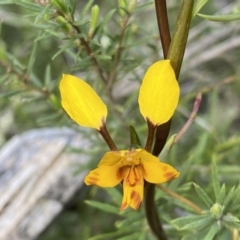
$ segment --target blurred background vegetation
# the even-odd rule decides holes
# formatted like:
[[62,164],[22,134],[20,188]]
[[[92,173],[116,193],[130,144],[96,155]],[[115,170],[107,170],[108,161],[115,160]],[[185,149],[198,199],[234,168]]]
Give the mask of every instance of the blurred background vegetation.
[[[144,121],[139,113],[137,99],[139,85],[148,66],[155,61],[163,58],[154,7],[154,2],[150,0],[137,1],[136,7],[130,15],[119,8],[119,2],[108,0],[76,1],[76,8],[67,8],[64,17],[54,0],[50,6],[46,1],[14,1],[2,0],[0,11],[1,27],[0,50],[0,147],[13,136],[33,128],[70,126],[78,131],[85,131],[69,120],[61,107],[59,95],[58,84],[63,73],[70,73],[84,79],[95,89],[108,105],[109,111],[107,122],[109,131],[118,147],[124,149],[129,146],[129,137],[128,128],[130,124],[135,127],[143,143],[146,139],[147,129]],[[180,180],[172,183],[171,189],[188,198],[201,206],[201,202],[192,187],[191,181],[197,183],[214,199],[210,178],[210,167],[213,156],[217,162],[220,182],[226,184],[227,191],[234,185],[239,183],[240,137],[240,84],[239,80],[240,70],[240,29],[239,21],[223,22],[211,22],[196,16],[192,23],[187,47],[179,81],[181,88],[181,99],[173,120],[171,135],[179,131],[190,115],[197,92],[203,92],[203,99],[195,122],[167,157],[167,161],[179,170],[185,167],[187,171]],[[65,240],[88,239],[92,236],[113,231],[121,225],[123,219],[132,218],[131,226],[133,235],[128,239],[140,239],[140,231],[143,239],[154,239],[149,230],[142,209],[137,216],[130,210],[120,216],[112,211],[106,213],[95,208],[86,207],[85,199],[105,202],[115,205],[120,201],[121,186],[118,190],[106,190],[93,187],[83,187],[76,198],[40,238],[42,240]],[[185,215],[189,210],[164,194],[159,190],[157,197],[162,219],[173,239],[180,239],[178,231],[169,222],[173,219]],[[225,14],[240,11],[240,0],[227,1],[211,0],[200,10],[203,14]],[[93,160],[88,168],[96,165],[100,157],[108,148],[92,129],[91,134],[97,136],[95,146],[91,151]],[[170,27],[173,32],[181,1],[169,0],[168,4]],[[94,5],[99,5],[99,14],[96,18],[96,26],[92,25],[93,20],[92,9]],[[80,39],[85,39],[95,58],[86,49],[85,43]],[[230,239],[230,232],[226,232],[221,239]],[[118,239],[111,236],[98,239]],[[74,6],[74,1],[68,1],[70,6]],[[75,20],[74,24],[69,24],[74,16]],[[234,213],[240,218],[240,210]],[[126,239],[123,233],[118,236]],[[99,76],[99,68],[103,76]],[[105,79],[111,79],[109,84]],[[81,31],[76,31],[76,27]]]

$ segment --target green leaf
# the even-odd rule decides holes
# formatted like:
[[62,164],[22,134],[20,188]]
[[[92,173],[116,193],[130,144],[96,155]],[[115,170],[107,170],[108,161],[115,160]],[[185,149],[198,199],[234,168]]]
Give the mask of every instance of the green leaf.
[[81,16],[85,16],[90,9],[93,4],[94,0],[89,0],[85,6],[84,7],[82,11]]
[[73,42],[72,41],[68,41],[67,43],[62,46],[61,47],[59,51],[57,51],[57,54],[56,52],[52,58],[53,61],[58,55],[59,55],[65,51],[72,46],[73,46]]
[[196,1],[195,1],[192,14],[192,20],[195,16],[201,9],[208,1],[209,0],[198,0]]
[[37,88],[41,89],[43,86],[43,85],[39,78],[32,72],[33,73],[30,73],[29,77],[33,85]]
[[236,228],[239,232],[240,230],[240,224],[236,222],[224,222],[224,225],[231,229],[232,229]]
[[211,227],[209,231],[203,240],[212,240],[216,234],[220,229],[220,227],[216,221]]
[[230,214],[225,215],[223,217],[223,221],[230,222],[230,223],[233,222],[239,223],[240,222],[238,218]]
[[67,5],[68,9],[72,16],[74,13],[75,13],[77,4],[77,0],[70,0],[72,1],[67,1]]
[[122,193],[120,193],[120,191],[116,188],[105,188],[105,190],[112,199],[114,203],[118,206],[120,206],[122,199]]
[[7,80],[8,80],[9,76],[9,74],[5,74],[5,75],[0,76],[0,85],[3,83]]
[[165,145],[159,156],[160,159],[165,159],[165,158],[167,155],[169,151],[173,145],[173,140],[174,142],[175,136],[178,134],[175,134],[173,135],[168,139],[166,144]]
[[130,216],[123,220],[117,223],[116,224],[117,227],[119,228],[127,226],[129,226],[133,223],[135,223],[135,222],[143,219],[145,214],[144,212],[137,212],[137,213],[131,216]]
[[35,18],[34,24],[35,24],[40,21],[40,20],[44,18],[45,14],[47,14],[48,13],[50,8],[51,8],[51,5],[49,4],[47,4],[43,9],[41,13],[37,15],[36,20]]
[[235,186],[233,186],[228,193],[225,199],[224,200],[223,205],[226,210],[228,207],[228,206],[233,198],[234,193],[235,189]]
[[231,205],[233,206],[238,203],[240,202],[240,185],[239,185],[234,192],[234,194],[232,200],[233,200]]
[[178,171],[181,173],[179,177],[173,181],[170,182],[169,187],[173,191],[177,189],[177,188],[180,184],[185,178],[185,176],[189,173],[189,169],[192,162],[194,158],[194,157],[192,154],[184,163],[180,170]]
[[206,15],[198,13],[197,15],[205,19],[212,21],[221,21],[225,22],[230,21],[239,20],[240,18],[240,13],[231,14],[227,15]]
[[28,64],[27,70],[27,74],[30,75],[33,71],[33,67],[36,59],[37,49],[38,42],[34,42],[34,45],[32,50],[31,53]]
[[193,184],[193,185],[198,195],[208,208],[211,208],[212,207],[214,203],[208,196],[204,190],[198,185],[194,183]]
[[110,60],[113,58],[111,56],[107,55],[95,55],[96,58],[100,60]]
[[91,206],[99,209],[105,212],[107,212],[119,215],[120,210],[119,208],[106,203],[103,203],[95,201],[89,200],[87,200],[84,202]]
[[67,13],[67,7],[65,1],[59,0],[50,0],[51,3],[56,9],[57,10],[62,13]]
[[136,233],[126,235],[126,236],[118,238],[115,239],[117,240],[128,240],[139,239],[139,232],[134,232]]
[[25,8],[32,11],[37,12],[41,12],[43,8],[43,7],[38,4],[32,3],[28,1],[24,0],[12,0],[12,2]]
[[49,88],[50,90],[51,75],[51,69],[50,64],[48,64],[45,71],[45,80],[44,84],[48,90]]
[[146,42],[148,42],[154,38],[155,38],[155,35],[150,35],[150,36],[143,38],[140,39],[142,40],[131,42],[129,40],[129,44],[128,42],[125,46],[124,44],[124,49],[132,48],[137,46],[139,45],[146,44]]
[[116,11],[116,9],[112,9],[114,10],[110,10],[105,16],[102,20],[100,24],[99,28],[96,29],[97,32],[101,32],[104,27],[105,27],[107,23],[113,16]]
[[171,198],[173,197],[161,196],[166,199],[167,199],[168,202],[170,203],[170,202],[174,205],[178,206],[183,209],[187,211],[185,212],[194,213],[195,215],[196,211],[196,210],[191,207],[193,206],[190,206],[187,204],[178,200],[179,199]]
[[210,216],[203,216],[205,217],[196,221],[190,222],[192,223],[187,224],[179,230],[188,230],[198,228],[203,228],[203,227],[208,225],[212,222],[214,221],[212,217]]
[[226,195],[226,193],[225,184],[223,184],[220,190],[218,202],[218,204],[219,202],[222,206]]
[[114,232],[102,234],[89,238],[87,239],[90,240],[101,240],[112,239],[116,239],[116,237],[126,235],[128,235],[132,233],[132,230],[131,225],[129,228],[125,228]]
[[13,1],[11,0],[1,0],[0,3],[0,5],[11,4],[13,4]]
[[214,192],[217,202],[219,201],[220,191],[220,186],[219,182],[218,173],[216,162],[214,159],[212,160],[211,171],[212,183]]
[[130,140],[131,144],[130,142],[131,147],[138,148],[140,147],[141,149],[142,145],[141,142],[137,133],[134,127],[132,126],[129,127],[130,133]]
[[9,97],[13,96],[20,93],[24,92],[26,90],[12,90],[12,91],[1,93],[0,94],[0,98]]
[[206,216],[199,215],[201,216],[195,215],[191,215],[193,216],[189,216],[178,218],[176,219],[171,221],[172,224],[176,226],[180,229],[186,225],[192,222],[198,221],[206,218],[204,217]]
[[2,32],[2,21],[0,21],[0,36]]

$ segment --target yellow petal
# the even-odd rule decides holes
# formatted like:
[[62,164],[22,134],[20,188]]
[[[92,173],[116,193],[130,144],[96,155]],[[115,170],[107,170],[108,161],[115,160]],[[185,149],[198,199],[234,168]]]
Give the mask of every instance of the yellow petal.
[[[141,205],[143,199],[144,187],[144,183],[142,175],[134,184],[135,185],[131,185],[129,181],[126,180],[126,178],[124,178],[123,185],[123,194],[124,192],[122,203],[120,209],[123,210],[127,208],[129,206],[136,210],[138,210]],[[129,173],[127,172],[130,171],[130,168],[126,169],[125,170],[125,175]],[[138,167],[139,169],[139,166]],[[139,170],[140,172],[140,169]],[[141,172],[140,173],[141,175]]]
[[174,168],[170,165],[165,163],[160,162],[158,158],[147,152],[148,151],[143,150],[141,153],[141,162],[143,166],[143,178],[148,182],[157,184],[158,183],[163,183],[171,180],[178,177],[180,173]]
[[123,179],[123,175],[121,170],[119,167],[119,165],[116,165],[112,166],[101,166],[91,171],[90,172],[85,178],[84,181],[86,185],[96,185],[100,187],[113,187],[120,183]]
[[176,79],[174,71],[171,66],[170,60],[163,60],[157,62],[150,66],[145,75],[139,92],[139,99],[138,99],[140,111],[144,118],[147,119],[156,126],[166,122],[171,118],[177,106],[180,92],[179,86]]
[[96,93],[87,83],[80,79],[74,76],[70,75],[63,74],[63,76],[60,82],[60,90],[62,101],[62,105],[65,110],[72,119],[80,125],[86,127],[94,128],[100,131],[100,128],[106,120],[107,112],[107,108],[100,98]]
[[108,152],[103,156],[103,157],[100,162],[99,161],[98,167],[101,166],[112,166],[116,164],[119,164],[120,167],[122,157],[120,151],[116,152],[112,151]]

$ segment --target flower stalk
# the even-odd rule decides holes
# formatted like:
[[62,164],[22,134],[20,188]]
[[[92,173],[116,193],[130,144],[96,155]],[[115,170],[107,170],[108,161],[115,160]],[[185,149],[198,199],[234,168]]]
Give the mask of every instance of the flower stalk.
[[[172,41],[171,40],[168,21],[167,14],[166,0],[155,0],[156,11],[161,42],[163,50],[164,58],[170,59],[171,64],[173,68],[177,79],[179,75],[186,46],[191,19],[194,0],[184,0],[180,11],[175,29],[173,36]],[[155,184],[150,184],[146,191],[145,195],[146,197],[145,204],[146,215],[149,225],[159,240],[167,240],[167,236],[166,236],[162,227],[161,222],[157,213],[155,204],[154,199],[154,192]],[[162,150],[165,144],[170,130],[171,124],[171,118],[168,121],[158,126],[156,131],[154,147],[153,148],[153,155],[158,156]]]
[[101,129],[97,131],[101,134],[101,135],[111,151],[118,151],[118,149],[110,135],[105,124],[105,123],[99,128]]

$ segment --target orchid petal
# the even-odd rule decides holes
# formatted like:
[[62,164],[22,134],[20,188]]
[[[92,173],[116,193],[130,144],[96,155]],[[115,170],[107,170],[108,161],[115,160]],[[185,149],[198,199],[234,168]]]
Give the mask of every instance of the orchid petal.
[[121,170],[119,167],[119,165],[115,165],[113,166],[102,166],[95,169],[91,171],[90,172],[85,178],[84,181],[86,185],[96,185],[100,187],[113,187],[120,183],[123,179],[123,175]]
[[141,162],[143,166],[143,178],[148,182],[157,184],[158,183],[163,183],[171,180],[178,177],[180,173],[174,168],[170,165],[165,163],[160,162],[159,159],[146,151],[143,150],[141,153]]
[[107,114],[107,108],[95,91],[84,81],[74,76],[70,75],[63,74],[63,76],[60,82],[60,90],[62,101],[62,105],[65,110],[71,118],[81,126],[93,128],[99,130],[105,121]]
[[139,99],[138,99],[140,111],[145,120],[149,120],[155,127],[166,122],[171,118],[177,106],[180,92],[179,86],[177,81],[175,75],[173,68],[171,67],[170,60],[163,60],[157,62],[150,66],[145,75],[142,82],[139,93]]
[[[140,176],[140,177],[132,186],[129,181],[126,180],[126,178],[124,178],[123,185],[123,198],[122,203],[120,209],[123,210],[127,208],[129,206],[136,210],[138,210],[143,200],[144,186],[144,182],[142,176]],[[125,171],[125,175],[129,173]],[[129,167],[127,170],[130,171],[131,171]],[[139,171],[140,169],[136,170]],[[137,168],[139,168],[138,166]]]

